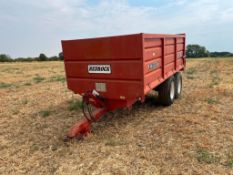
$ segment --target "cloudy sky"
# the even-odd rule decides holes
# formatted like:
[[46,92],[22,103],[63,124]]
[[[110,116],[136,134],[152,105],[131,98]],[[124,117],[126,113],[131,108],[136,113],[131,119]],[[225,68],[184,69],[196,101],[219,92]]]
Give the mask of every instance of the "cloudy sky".
[[102,36],[123,34],[140,33],[186,33],[188,43],[196,43],[206,46],[209,51],[229,51],[233,52],[233,0],[140,0],[47,0],[41,0],[37,1],[31,0],[0,0],[0,53],[6,53],[13,57],[19,57],[36,56],[43,52],[49,56],[55,55],[61,51],[60,40]]

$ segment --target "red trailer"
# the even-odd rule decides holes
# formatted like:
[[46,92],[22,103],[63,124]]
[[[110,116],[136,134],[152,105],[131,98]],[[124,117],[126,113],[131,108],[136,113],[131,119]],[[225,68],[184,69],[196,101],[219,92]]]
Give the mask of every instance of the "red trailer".
[[83,113],[85,118],[73,126],[69,132],[67,138],[80,137],[90,132],[92,122],[96,122],[105,114],[110,111],[113,111],[119,108],[131,108],[136,101],[144,102],[146,96],[151,90],[155,90],[159,92],[159,98],[161,103],[167,106],[172,104],[175,98],[180,96],[182,88],[182,79],[180,71],[184,70],[186,61],[185,58],[185,34],[172,35],[156,34],[146,34],[142,33],[138,34],[85,39],[61,41],[63,50],[66,76],[68,88],[77,94],[83,95]]

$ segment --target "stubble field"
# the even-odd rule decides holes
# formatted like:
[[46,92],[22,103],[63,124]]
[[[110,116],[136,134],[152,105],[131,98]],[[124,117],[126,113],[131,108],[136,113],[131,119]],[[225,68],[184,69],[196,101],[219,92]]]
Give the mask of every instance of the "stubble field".
[[155,95],[148,96],[145,104],[138,104],[134,106],[131,112],[119,111],[95,124],[92,133],[81,142],[74,141],[67,143],[63,142],[63,137],[71,126],[78,120],[82,118],[82,113],[80,107],[80,97],[67,90],[65,80],[63,62],[14,63],[0,64],[0,174],[101,174],[179,174],[233,174],[233,58],[227,59],[193,59],[187,60],[187,68],[183,75],[184,84],[182,98],[177,100],[171,107],[164,107],[160,106]]

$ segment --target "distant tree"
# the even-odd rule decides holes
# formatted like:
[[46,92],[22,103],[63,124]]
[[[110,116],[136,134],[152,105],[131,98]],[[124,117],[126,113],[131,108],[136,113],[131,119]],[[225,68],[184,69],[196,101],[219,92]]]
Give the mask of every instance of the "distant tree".
[[24,58],[20,57],[15,59],[14,60],[14,61],[23,62],[30,62],[35,61],[35,59],[30,57]]
[[11,62],[14,60],[8,55],[4,54],[0,54],[0,62]]
[[203,57],[207,57],[209,56],[209,52],[204,46],[200,46],[200,45],[195,44],[193,45],[188,45],[186,50],[186,54],[187,58],[194,58]]
[[63,52],[60,52],[58,56],[60,60],[64,60],[64,57]]
[[45,54],[41,53],[38,58],[37,60],[40,61],[48,61],[48,58]]
[[210,52],[210,57],[233,57],[233,53],[227,52]]
[[48,59],[50,61],[58,61],[59,59],[59,57],[57,56],[53,56]]
[[31,62],[36,60],[37,59],[30,57],[26,57],[28,58],[24,58],[24,61]]

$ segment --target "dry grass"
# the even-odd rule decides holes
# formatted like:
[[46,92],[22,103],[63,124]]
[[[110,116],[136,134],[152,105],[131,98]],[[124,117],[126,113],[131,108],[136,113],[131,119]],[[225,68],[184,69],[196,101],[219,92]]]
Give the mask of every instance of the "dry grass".
[[0,64],[0,74],[1,78],[0,99],[0,174],[131,174],[233,174],[233,82],[233,59],[199,59],[187,61],[187,71],[183,74],[184,80],[184,86],[182,98],[178,100],[170,107],[165,108],[158,105],[157,99],[150,96],[145,104],[135,106],[129,114],[123,111],[115,113],[110,118],[94,124],[94,132],[81,142],[64,143],[62,139],[66,132],[73,123],[83,117],[79,108],[80,103],[74,100],[80,99],[66,89],[63,66],[62,62],[40,63],[24,63]]

